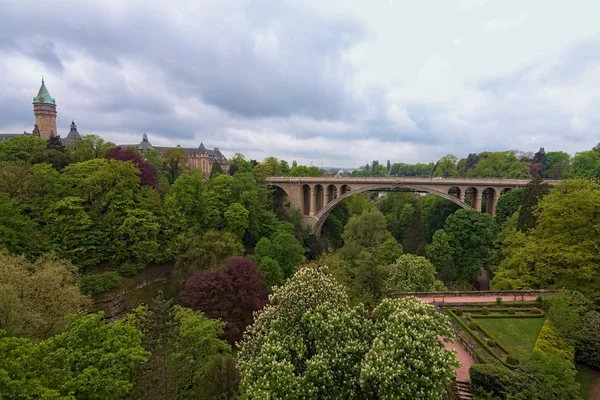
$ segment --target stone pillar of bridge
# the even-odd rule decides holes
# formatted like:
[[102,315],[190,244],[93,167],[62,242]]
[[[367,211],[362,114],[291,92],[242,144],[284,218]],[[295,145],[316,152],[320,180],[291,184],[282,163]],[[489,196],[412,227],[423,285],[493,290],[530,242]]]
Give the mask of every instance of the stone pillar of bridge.
[[495,216],[497,207],[498,199],[499,201],[499,196],[495,195],[494,196],[492,203],[492,206],[490,214],[493,216]]
[[494,193],[490,190],[488,190],[487,197],[486,208],[486,212],[491,215],[495,215],[495,209],[494,205],[495,201],[495,193]]
[[317,204],[316,197],[317,199],[317,191],[314,185],[310,189],[310,205],[309,216],[313,216],[316,214]]
[[475,198],[474,204],[472,205],[474,209],[478,212],[481,212],[482,210],[482,194],[479,190]]
[[465,202],[465,198],[466,194],[465,195],[465,190],[461,188],[460,190],[459,199],[461,202]]

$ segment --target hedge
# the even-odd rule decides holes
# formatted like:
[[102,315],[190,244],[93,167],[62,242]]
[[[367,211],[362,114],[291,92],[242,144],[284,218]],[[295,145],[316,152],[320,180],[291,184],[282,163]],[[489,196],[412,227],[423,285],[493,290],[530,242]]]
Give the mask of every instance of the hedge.
[[590,311],[583,316],[581,329],[582,333],[582,338],[577,347],[577,353],[576,351],[577,360],[596,368],[596,369],[600,369],[600,313],[595,311]]
[[80,289],[82,293],[90,295],[103,293],[120,286],[121,280],[120,276],[115,272],[105,272],[107,273],[100,274],[88,275],[81,277],[80,282]]
[[561,336],[557,329],[551,324],[550,320],[547,320],[542,327],[534,346],[534,352],[539,352],[546,355],[554,355],[569,361],[574,362],[574,347],[567,343]]
[[491,398],[486,396],[488,393],[497,398],[507,398],[507,395],[517,394],[521,392],[526,381],[527,377],[522,373],[508,369],[503,366],[488,364],[473,364],[470,368],[471,387],[475,398]]
[[519,360],[515,357],[511,355],[508,355],[506,358],[506,363],[510,365],[514,365],[515,366],[519,364]]
[[[508,313],[510,309],[514,309],[516,313],[517,312],[532,318],[532,311],[537,309],[536,313],[540,313],[544,315],[543,311],[530,305],[526,307],[517,307],[513,306],[509,307],[488,307],[489,312]],[[460,309],[464,314],[464,312],[476,315],[481,315],[482,308],[454,308],[453,311]],[[495,314],[490,314],[485,316],[487,317]]]
[[138,270],[137,266],[135,264],[131,263],[126,263],[120,265],[116,267],[117,272],[122,276],[128,277],[137,274]]
[[[489,354],[497,359],[499,363],[509,368],[515,368],[517,367],[508,364],[503,360],[497,357],[489,346],[473,330],[469,328],[465,322],[455,314],[452,310],[449,309],[445,311],[450,315],[450,317],[454,320],[461,326],[463,330],[469,334],[476,342],[480,347],[485,349]],[[503,351],[507,354],[510,352],[500,343],[496,340],[496,345]],[[493,338],[493,336],[479,326],[477,329],[481,330],[484,334],[490,338]],[[474,321],[469,320],[469,323],[474,322]],[[470,316],[466,317],[470,319]]]

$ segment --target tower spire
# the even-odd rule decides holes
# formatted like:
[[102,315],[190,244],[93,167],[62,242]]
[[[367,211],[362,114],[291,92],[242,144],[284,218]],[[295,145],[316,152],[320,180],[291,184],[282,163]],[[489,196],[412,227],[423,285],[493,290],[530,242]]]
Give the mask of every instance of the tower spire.
[[57,129],[56,118],[57,114],[56,109],[56,103],[46,88],[43,76],[42,77],[42,83],[38,92],[37,96],[33,98],[33,110],[35,118],[35,123],[39,130],[39,137],[46,139],[57,135]]

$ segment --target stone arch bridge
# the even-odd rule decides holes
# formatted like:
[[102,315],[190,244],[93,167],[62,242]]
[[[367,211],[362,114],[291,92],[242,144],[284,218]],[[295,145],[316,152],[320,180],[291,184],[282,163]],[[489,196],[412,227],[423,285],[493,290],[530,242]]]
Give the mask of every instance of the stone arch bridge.
[[[303,213],[305,221],[315,234],[319,235],[323,224],[333,208],[345,199],[355,194],[370,191],[388,191],[398,189],[405,189],[409,191],[434,194],[453,202],[463,208],[482,212],[482,205],[485,200],[485,211],[495,216],[496,206],[500,195],[512,189],[523,187],[530,182],[526,179],[433,178],[395,177],[376,177],[358,178],[336,177],[268,177],[267,181],[269,185],[279,188],[285,192],[292,207],[296,207]],[[546,181],[551,187],[560,181]]]

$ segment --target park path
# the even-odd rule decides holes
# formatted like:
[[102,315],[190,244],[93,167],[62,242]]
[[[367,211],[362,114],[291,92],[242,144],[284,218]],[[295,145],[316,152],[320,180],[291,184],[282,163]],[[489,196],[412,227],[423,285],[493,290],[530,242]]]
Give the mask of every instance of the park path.
[[497,297],[501,297],[503,302],[522,301],[535,301],[538,297],[534,295],[510,295],[500,296],[492,295],[490,296],[420,296],[419,297],[422,301],[433,304],[444,304],[485,303],[495,302]]
[[452,349],[456,351],[456,359],[460,362],[460,366],[456,370],[456,381],[470,382],[470,378],[469,371],[470,367],[475,363],[473,359],[461,345],[459,344],[456,338],[453,343],[448,343],[444,342],[444,347],[448,349]]
[[589,391],[586,397],[586,400],[596,400],[600,399],[600,371],[594,370],[592,373],[591,383]]

